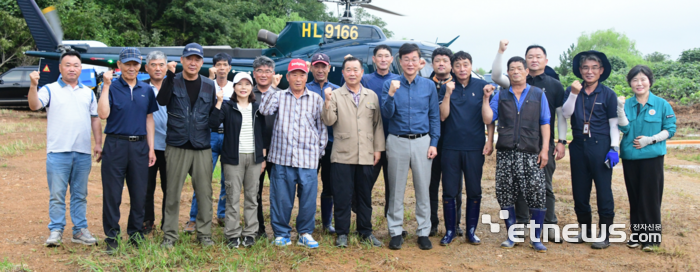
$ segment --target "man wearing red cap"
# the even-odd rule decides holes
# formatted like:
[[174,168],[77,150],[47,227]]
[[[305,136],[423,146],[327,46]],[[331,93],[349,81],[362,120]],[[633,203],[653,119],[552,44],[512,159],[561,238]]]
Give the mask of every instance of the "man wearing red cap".
[[293,207],[296,188],[299,187],[299,210],[296,224],[299,237],[297,244],[311,248],[317,248],[318,244],[311,235],[314,229],[315,221],[317,190],[317,171],[319,160],[324,154],[327,141],[327,129],[321,119],[323,100],[321,96],[308,90],[305,85],[308,78],[308,69],[304,60],[294,59],[288,64],[288,72],[286,76],[289,83],[289,89],[280,91],[268,91],[263,94],[259,111],[265,116],[277,114],[273,131],[268,157],[268,161],[274,164],[272,171],[270,186],[270,206],[271,223],[275,237],[274,245],[283,246],[291,245],[290,233],[291,229],[289,223]]

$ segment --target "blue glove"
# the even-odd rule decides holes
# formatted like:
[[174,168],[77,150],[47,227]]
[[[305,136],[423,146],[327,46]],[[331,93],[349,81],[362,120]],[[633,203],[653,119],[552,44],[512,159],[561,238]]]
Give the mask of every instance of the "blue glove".
[[618,164],[619,162],[619,156],[617,152],[613,149],[611,148],[607,154],[606,157],[606,161],[609,161],[610,163],[611,168]]

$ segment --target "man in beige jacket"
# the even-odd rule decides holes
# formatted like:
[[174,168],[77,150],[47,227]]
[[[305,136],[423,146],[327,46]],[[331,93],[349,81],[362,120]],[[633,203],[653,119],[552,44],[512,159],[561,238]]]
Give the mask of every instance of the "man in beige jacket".
[[342,71],[346,84],[333,92],[329,87],[324,90],[326,98],[322,113],[322,119],[325,125],[333,127],[334,146],[331,155],[331,171],[333,186],[335,226],[337,236],[336,245],[340,247],[347,247],[351,215],[351,202],[356,200],[357,230],[363,240],[377,247],[381,247],[382,243],[373,236],[371,220],[372,211],[371,200],[371,193],[373,182],[373,167],[381,157],[381,152],[385,150],[385,141],[378,97],[374,91],[361,86],[360,82],[364,73],[361,61],[353,57],[348,57],[343,61]]

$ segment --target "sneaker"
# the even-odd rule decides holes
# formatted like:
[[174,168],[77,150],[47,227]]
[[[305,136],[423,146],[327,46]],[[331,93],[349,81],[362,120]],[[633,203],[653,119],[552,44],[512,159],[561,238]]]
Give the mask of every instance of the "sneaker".
[[348,235],[341,235],[343,234],[339,235],[338,236],[336,240],[336,246],[338,247],[347,248],[348,246]]
[[72,243],[77,243],[85,245],[93,245],[97,243],[96,237],[95,239],[88,230],[89,229],[81,229],[78,233],[73,235],[72,239]]
[[390,249],[395,250],[401,249],[403,242],[403,236],[401,235],[397,235],[392,237],[391,238],[389,246]]
[[165,238],[167,239],[164,239],[160,246],[164,249],[170,249],[174,248],[175,241]]
[[239,248],[240,243],[240,237],[236,237],[236,238],[229,239],[227,244],[228,248],[232,249],[235,248]]
[[153,221],[145,221],[143,224],[143,235],[148,235],[155,229],[155,225]]
[[263,229],[262,231],[258,231],[258,233],[256,233],[256,235],[255,239],[258,240],[267,240],[268,237],[265,231]]
[[105,239],[106,248],[106,252],[108,255],[112,255],[116,254],[119,246],[117,241],[113,239]]
[[312,249],[318,248],[319,245],[318,244],[310,234],[307,233],[299,235],[298,241],[296,245],[305,246]]
[[423,250],[427,250],[432,249],[432,244],[431,242],[427,236],[420,236],[417,241],[420,249]]
[[653,252],[653,245],[649,243],[650,244],[646,244],[642,245],[642,251],[647,252]]
[[51,230],[50,235],[44,244],[47,247],[56,247],[61,245],[62,241],[62,231],[52,231]]
[[429,235],[428,236],[432,237],[437,236],[438,231],[438,227],[436,226],[433,227],[432,226],[429,232]]
[[458,228],[457,226],[456,231],[457,236],[463,237],[464,235],[464,230],[459,227]]
[[196,225],[194,221],[188,221],[186,225],[185,224],[184,232],[189,234],[193,234],[196,230]]
[[255,244],[255,240],[254,237],[250,236],[248,236],[243,238],[243,246],[247,248],[251,247]]
[[374,235],[369,235],[368,237],[362,238],[363,242],[366,242],[371,244],[372,246],[377,247],[382,247],[383,245],[383,243],[377,239]]
[[291,241],[290,238],[280,237],[276,237],[273,243],[274,245],[279,246],[287,246],[291,245]]
[[405,231],[402,231],[402,235],[401,233],[402,238],[406,238],[408,235],[407,231],[403,230]]
[[628,248],[636,248],[640,246],[640,243],[636,241],[628,240],[627,244],[626,244]]
[[214,241],[211,240],[211,237],[201,237],[199,238],[198,239],[199,243],[204,247],[209,247],[215,245]]

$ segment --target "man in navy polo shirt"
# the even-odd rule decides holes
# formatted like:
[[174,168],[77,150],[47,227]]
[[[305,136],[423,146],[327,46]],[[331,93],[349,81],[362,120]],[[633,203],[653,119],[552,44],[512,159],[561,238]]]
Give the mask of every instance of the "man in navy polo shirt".
[[137,48],[126,47],[122,50],[117,64],[123,75],[112,83],[112,73],[109,71],[104,74],[104,84],[102,94],[98,104],[98,114],[101,119],[107,119],[105,130],[106,137],[103,150],[103,162],[101,167],[103,191],[103,225],[106,237],[105,241],[108,253],[113,254],[118,247],[117,241],[120,237],[120,229],[119,225],[120,213],[119,207],[121,203],[125,178],[129,192],[130,200],[130,210],[127,231],[130,243],[134,244],[143,238],[143,223],[145,212],[145,201],[148,182],[148,167],[154,165],[156,160],[154,149],[154,141],[155,127],[152,113],[158,110],[155,94],[148,83],[138,81],[137,76],[141,66],[141,54]]
[[480,244],[480,240],[475,234],[480,212],[482,171],[485,158],[484,155],[489,155],[493,152],[494,124],[488,124],[488,142],[484,136],[484,124],[481,111],[484,90],[495,88],[483,80],[471,77],[472,67],[472,55],[460,50],[451,57],[452,70],[456,78],[456,82],[448,82],[441,87],[439,96],[442,125],[442,149],[438,152],[442,153],[442,164],[443,204],[446,233],[440,243],[444,245],[451,243],[456,234],[458,216],[456,200],[461,194],[461,181],[464,174],[467,191],[467,242],[474,244]]
[[[584,243],[582,235],[591,238],[591,226],[592,222],[590,202],[590,195],[593,181],[595,182],[599,217],[599,229],[608,227],[613,223],[614,215],[614,201],[611,187],[612,169],[619,161],[618,153],[620,136],[617,115],[617,100],[615,92],[600,83],[608,78],[611,72],[611,66],[605,54],[601,52],[590,50],[578,54],[574,57],[572,70],[577,77],[581,78],[585,82],[574,81],[571,86],[567,88],[565,96],[566,100],[562,108],[564,116],[571,119],[571,123],[573,139],[569,147],[571,160],[572,189],[575,205],[574,209],[579,223],[582,229],[576,240],[577,243]],[[592,243],[591,247],[595,249],[603,249],[609,246],[609,232],[606,228],[604,241]]]
[[[333,140],[333,134],[332,129],[329,125],[328,130],[328,142],[325,148],[325,154],[321,159],[320,167],[321,177],[323,188],[321,195],[321,217],[324,230],[330,233],[336,233],[331,223],[333,207],[332,184],[330,181],[331,159]],[[314,80],[306,84],[307,89],[318,94],[325,100],[325,94],[324,90],[328,88],[334,90],[340,87],[328,81],[328,74],[331,68],[330,59],[326,54],[321,53],[317,53],[312,56],[310,69],[313,75]]]

